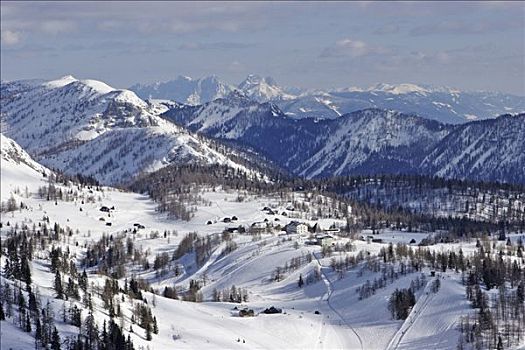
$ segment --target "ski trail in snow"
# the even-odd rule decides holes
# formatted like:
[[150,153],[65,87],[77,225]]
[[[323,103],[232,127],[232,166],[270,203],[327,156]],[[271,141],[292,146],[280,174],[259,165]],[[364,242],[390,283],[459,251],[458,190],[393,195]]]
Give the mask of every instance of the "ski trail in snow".
[[428,281],[424,291],[426,293],[424,298],[422,297],[417,301],[407,318],[398,330],[394,335],[388,345],[386,349],[389,350],[396,350],[401,342],[405,335],[420,316],[435,296],[438,293],[431,293],[430,288],[434,279],[433,280]]
[[[327,289],[327,293],[324,294],[321,300],[326,301],[329,308],[335,313],[345,326],[351,330],[355,335],[359,342],[361,350],[363,350],[363,343],[361,337],[355,329],[355,328],[350,325],[336,309],[332,305],[330,300],[334,290],[333,284],[323,270],[324,267],[315,253],[314,252],[314,256],[320,268],[322,278],[325,285]],[[324,345],[324,340],[323,343]]]

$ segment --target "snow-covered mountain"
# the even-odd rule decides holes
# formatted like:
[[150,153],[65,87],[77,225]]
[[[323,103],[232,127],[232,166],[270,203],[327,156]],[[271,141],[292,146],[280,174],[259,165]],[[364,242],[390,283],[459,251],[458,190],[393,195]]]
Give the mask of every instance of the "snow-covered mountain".
[[[427,118],[437,120],[444,123],[459,124],[474,120],[488,119],[507,113],[520,113],[525,111],[525,97],[493,92],[473,92],[461,91],[453,88],[411,84],[377,84],[368,88],[352,88],[306,90],[298,88],[286,88],[278,85],[272,77],[263,78],[251,73],[237,88],[250,98],[258,102],[273,102],[290,117],[299,119],[306,118],[333,119],[345,114],[368,108],[390,109],[405,113],[414,113]],[[223,98],[236,87],[222,82],[215,76],[194,80],[183,76],[169,82],[147,85],[136,85],[130,88],[143,98],[154,98],[171,99],[184,103],[193,105],[206,103],[218,98]]]
[[310,117],[328,119],[333,119],[350,112],[367,108],[376,108],[396,110],[405,113],[414,113],[429,119],[433,119],[444,123],[459,124],[471,121],[493,118],[506,113],[520,113],[525,111],[525,97],[489,92],[469,92],[443,87],[422,86],[411,84],[378,84],[367,89],[352,88],[338,89],[326,91],[316,91],[305,93],[290,101],[277,103],[284,112],[295,118],[301,118]]
[[161,99],[174,100],[181,103],[192,105],[196,105],[208,102],[218,98],[224,97],[229,93],[235,89],[231,86],[221,81],[214,75],[199,79],[195,79],[185,76],[178,76],[176,79],[164,82],[158,82],[151,84],[139,84],[133,85],[130,89],[143,99]]
[[308,177],[342,175],[359,172],[371,172],[376,167],[377,172],[413,172],[428,150],[449,132],[449,128],[434,121],[390,111],[371,109],[352,113],[334,120],[293,119],[284,114],[278,107],[270,103],[258,104],[245,97],[235,99],[222,99],[211,102],[195,109],[179,109],[166,112],[166,117],[195,131],[216,138],[236,141],[243,146],[252,148],[292,173]]
[[337,175],[381,173],[411,173],[416,171],[422,156],[450,132],[449,128],[436,122],[427,120],[414,115],[407,115],[393,111],[374,109],[368,109],[343,116],[332,122],[328,122],[329,130],[328,134],[320,136],[316,139],[323,145],[313,156],[303,160],[301,165],[294,171],[304,176],[311,177]]
[[[379,109],[368,109],[347,114],[335,119],[325,120],[291,118],[271,102],[257,103],[245,96],[237,93],[227,98],[215,100],[199,107],[181,107],[165,112],[165,117],[196,132],[220,139],[233,141],[242,146],[251,148],[292,173],[308,177],[321,177],[337,175],[389,173],[419,173],[461,178],[475,178],[481,180],[495,180],[507,182],[525,182],[524,172],[518,173],[525,163],[522,157],[508,157],[505,162],[501,162],[501,154],[506,151],[510,155],[523,149],[525,133],[522,127],[516,127],[503,121],[509,118],[516,123],[524,122],[525,114],[509,117],[502,117],[479,124],[473,122],[455,126],[441,123],[414,115]],[[430,159],[436,159],[441,153],[454,153],[455,149],[445,137],[451,133],[459,133],[464,129],[472,130],[479,137],[492,133],[491,128],[498,124],[502,137],[492,137],[499,152],[486,152],[476,163],[468,162],[452,171],[445,171],[445,165],[430,165]],[[476,135],[461,141],[467,155],[475,146]],[[475,172],[478,167],[483,167],[483,172]]]
[[[420,86],[411,84],[400,84],[396,85],[380,84],[365,90],[353,89],[343,89],[331,91],[323,96],[323,103],[318,104],[317,108],[310,105],[311,112],[306,113],[306,116],[318,113],[327,104],[332,105],[334,109],[343,114],[358,109],[367,108],[378,108],[395,110],[406,113],[414,113],[429,119],[437,120],[444,123],[459,124],[474,120],[493,118],[506,113],[520,113],[525,111],[525,98],[501,93],[483,92],[469,92],[443,87]],[[301,96],[293,107],[297,109],[301,104]],[[283,110],[294,113],[287,106],[283,106]],[[337,117],[337,113],[333,112],[331,117]],[[301,117],[301,112],[295,115]]]
[[464,124],[456,128],[437,145],[432,152],[428,154],[421,164],[422,169],[429,174],[450,178],[458,178],[462,179],[500,181],[520,183],[525,183],[525,114],[518,115],[504,115],[497,118]]
[[229,164],[234,165],[226,156],[213,149],[208,142],[161,118],[158,114],[175,105],[155,101],[147,103],[128,90],[117,90],[101,82],[92,80],[78,80],[70,76],[47,82],[27,81],[3,82],[1,88],[2,118],[3,132],[15,140],[40,162],[50,167],[59,169],[72,174],[92,175],[105,184],[124,183],[142,172],[152,171],[171,163],[182,163],[195,162]]
[[[414,173],[449,177],[510,182],[525,182],[523,168],[524,160],[521,154],[525,137],[522,123],[525,115],[507,116],[481,123],[472,122],[455,126],[396,111],[372,108],[345,114],[333,119],[293,118],[273,102],[259,103],[242,91],[236,89],[223,97],[201,105],[189,106],[165,100],[142,100],[129,90],[117,90],[100,81],[76,79],[69,76],[53,81],[27,81],[5,82],[1,84],[3,133],[17,142],[42,164],[74,174],[92,175],[106,184],[123,183],[144,172],[154,171],[166,165],[194,163],[241,165],[234,159],[202,137],[189,133],[195,132],[251,150],[289,172],[306,177],[322,177],[338,175],[392,173]],[[392,96],[428,95],[430,90],[408,85],[400,87],[382,85],[374,88]],[[275,84],[271,79],[252,79],[253,84]],[[335,106],[328,103],[328,95],[323,94],[325,110]],[[354,90],[340,93],[358,93]]]
[[289,93],[282,87],[278,85],[274,79],[270,77],[263,77],[250,73],[244,81],[239,84],[238,89],[244,93],[245,95],[254,100],[259,102],[278,101],[293,100],[296,96]]
[[[35,154],[36,161],[13,140],[0,133],[0,241],[2,248],[0,259],[0,349],[250,349],[383,349],[466,348],[480,343],[491,349],[506,347],[520,349],[524,346],[523,318],[523,229],[524,187],[454,181],[416,176],[366,176],[349,180],[334,178],[323,181],[292,179],[272,183],[230,167],[197,167],[193,163],[219,163],[238,167],[216,142],[193,135],[167,118],[190,129],[255,150],[296,173],[311,177],[376,172],[427,172],[449,177],[491,179],[525,183],[525,115],[504,115],[492,120],[477,121],[455,126],[391,110],[369,109],[345,114],[333,120],[293,119],[272,102],[258,103],[239,91],[199,106],[184,106],[164,100],[143,101],[130,91],[114,89],[101,82],[66,77],[56,80],[1,83],[2,128]],[[143,177],[131,187],[135,192],[54,176],[36,160],[71,173],[95,176],[107,183],[120,182],[170,163],[192,163],[184,167],[167,167]]]

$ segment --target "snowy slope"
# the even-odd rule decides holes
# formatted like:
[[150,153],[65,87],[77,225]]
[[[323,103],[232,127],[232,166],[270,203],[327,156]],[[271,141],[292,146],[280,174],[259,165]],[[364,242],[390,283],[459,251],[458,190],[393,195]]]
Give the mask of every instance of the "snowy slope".
[[323,146],[311,157],[305,159],[303,164],[296,170],[299,174],[311,177],[333,175],[346,175],[352,173],[366,173],[375,168],[377,173],[384,172],[410,172],[417,167],[422,154],[442,139],[449,131],[446,127],[414,116],[406,115],[396,112],[370,109],[339,118],[332,124],[330,135],[325,138]]
[[455,178],[525,183],[525,114],[518,115],[504,115],[496,119],[469,123],[462,125],[444,138],[430,154],[422,161],[422,168],[428,173],[444,177]]
[[204,139],[189,134],[184,130],[164,120],[159,114],[178,105],[169,102],[155,101],[148,103],[142,100],[129,90],[117,90],[102,82],[91,80],[78,80],[69,75],[60,79],[42,83],[14,82],[2,84],[2,122],[5,134],[15,140],[39,161],[48,166],[57,168],[72,174],[81,173],[94,176],[105,183],[124,183],[144,171],[152,171],[170,163],[188,163],[195,162],[229,164],[235,166],[226,156],[212,149]]
[[[415,311],[415,315],[413,315],[406,321],[402,328],[403,332],[390,343],[389,349],[420,349],[426,346],[432,346],[433,349],[450,349],[457,346],[458,330],[459,319],[469,310],[468,300],[464,298],[464,287],[457,276],[446,275],[442,280],[440,290],[435,295],[431,293],[422,297],[421,303]],[[439,313],[439,317],[433,316]]]
[[[238,349],[389,349],[454,348],[459,335],[456,326],[460,316],[471,312],[460,281],[460,274],[450,270],[443,274],[441,289],[435,294],[427,295],[428,287],[417,292],[417,302],[406,322],[392,320],[387,309],[388,299],[395,288],[407,288],[415,277],[423,273],[429,277],[430,268],[400,276],[368,298],[360,301],[355,290],[370,280],[380,277],[382,272],[369,270],[366,260],[340,275],[330,267],[332,258],[341,259],[349,256],[366,255],[372,263],[377,253],[389,244],[427,237],[427,233],[385,231],[376,236],[384,239],[384,243],[368,243],[343,237],[335,237],[338,244],[352,243],[355,248],[348,252],[334,252],[332,256],[322,257],[320,246],[304,244],[309,235],[282,235],[277,227],[260,235],[234,233],[230,236],[237,246],[231,253],[224,252],[224,242],[212,248],[211,254],[201,266],[196,265],[193,251],[178,260],[182,273],[176,276],[172,270],[161,276],[151,269],[145,271],[140,264],[129,266],[128,274],[120,280],[121,286],[130,276],[147,279],[158,295],[142,292],[159,324],[159,333],[150,341],[146,341],[143,328],[130,320],[133,304],[139,302],[120,293],[118,297],[123,314],[122,323],[125,335],[129,335],[137,348],[163,349]],[[189,221],[174,220],[155,210],[155,203],[146,196],[105,187],[81,187],[74,184],[55,184],[64,192],[77,191],[76,199],[54,201],[37,197],[38,187],[48,184],[38,171],[30,170],[31,181],[16,174],[22,174],[13,165],[31,169],[38,166],[13,143],[3,137],[2,149],[10,150],[2,163],[2,171],[12,169],[14,175],[2,179],[2,194],[6,189],[26,204],[28,208],[1,214],[0,240],[6,239],[14,226],[47,225],[42,216],[49,218],[48,227],[56,223],[61,227],[71,229],[71,234],[56,242],[62,249],[71,251],[71,261],[79,263],[85,255],[86,247],[106,235],[116,237],[122,234],[145,252],[151,265],[158,253],[173,254],[186,234],[192,232],[212,237],[227,228],[242,226],[248,227],[253,223],[267,221],[269,225],[283,225],[295,219],[309,224],[319,223],[321,228],[346,225],[344,219],[327,218],[312,220],[319,208],[323,212],[334,205],[324,196],[297,192],[255,195],[248,192],[206,187],[197,188],[195,194],[202,197],[202,203],[196,206],[195,216]],[[31,266],[33,283],[40,291],[42,308],[49,299],[55,314],[55,322],[61,337],[76,336],[80,329],[61,321],[63,301],[55,298],[54,276],[49,267],[49,246],[35,250]],[[0,343],[2,348],[27,349],[34,347],[34,331],[26,333],[12,323],[17,321],[9,318],[0,324]],[[160,295],[165,286],[178,288],[181,293],[186,291],[191,279],[206,281],[202,290],[205,302],[197,303],[165,298]],[[210,301],[214,290],[230,289],[233,285],[248,290],[248,300],[240,303]],[[110,318],[98,293],[93,293],[94,315],[99,327]],[[475,241],[461,245],[440,244],[428,248],[438,252],[461,247],[466,254],[475,250]],[[283,272],[282,278],[277,282],[273,276],[277,267],[283,267],[295,258],[303,261],[297,269]],[[311,275],[319,267],[322,277],[298,288],[298,277]],[[104,277],[94,268],[89,270],[89,282],[100,287],[104,286]],[[257,316],[244,318],[238,317],[235,308],[252,308]],[[271,305],[283,309],[284,313],[269,315],[259,313]],[[18,195],[14,188],[29,185],[29,196]],[[131,234],[134,223],[141,223],[145,228]],[[236,223],[225,223],[221,218],[238,216]],[[116,208],[109,213],[99,211],[102,205]],[[308,210],[298,205],[294,210],[288,209],[294,202],[305,204]],[[271,207],[277,214],[269,214],[263,207]],[[82,302],[71,300],[64,304],[75,303],[82,307]],[[363,230],[362,235],[370,235],[370,230]],[[311,261],[304,260],[311,253]]]
[[1,201],[6,201],[15,190],[24,191],[26,187],[34,188],[35,184],[39,184],[44,174],[49,174],[50,171],[36,162],[15,142],[2,134],[0,134],[1,146],[1,154],[0,163],[1,169],[0,173],[1,179]]

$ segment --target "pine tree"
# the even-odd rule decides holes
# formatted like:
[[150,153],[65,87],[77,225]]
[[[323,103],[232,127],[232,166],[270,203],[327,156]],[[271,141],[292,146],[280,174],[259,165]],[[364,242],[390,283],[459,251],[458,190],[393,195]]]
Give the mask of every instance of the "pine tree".
[[101,339],[103,346],[107,347],[108,343],[108,336],[106,324],[106,320],[104,320],[102,333],[101,335]]
[[78,285],[82,291],[87,292],[88,280],[87,274],[85,270],[84,269],[83,273],[78,276]]
[[20,269],[21,277],[21,278],[26,284],[26,288],[30,288],[32,281],[31,277],[31,273],[28,260],[25,254],[21,257]]
[[151,323],[147,322],[145,326],[146,338],[147,341],[151,341],[152,339],[152,330]]
[[158,334],[159,332],[157,321],[156,317],[154,317],[153,320],[153,332],[154,334]]
[[61,299],[65,298],[64,297],[63,289],[62,284],[62,280],[60,274],[61,273],[57,270],[55,274],[54,289],[55,289],[56,297],[56,298]]
[[503,350],[504,348],[501,336],[498,336],[497,349],[498,350]]
[[302,274],[300,274],[298,282],[298,287],[301,288],[303,288],[301,287],[305,284],[304,283],[303,279]]
[[41,342],[42,338],[42,328],[41,324],[40,319],[39,317],[36,317],[35,322],[35,339],[37,342]]
[[27,311],[26,315],[24,331],[25,331],[29,333],[31,332],[31,321],[29,313]]
[[89,349],[90,348],[96,348],[96,344],[98,337],[98,330],[95,323],[94,317],[92,312],[90,312],[84,321],[84,328],[83,326],[84,334]]
[[60,350],[61,348],[61,342],[60,337],[58,331],[55,326],[53,332],[51,342],[51,349],[54,350]]

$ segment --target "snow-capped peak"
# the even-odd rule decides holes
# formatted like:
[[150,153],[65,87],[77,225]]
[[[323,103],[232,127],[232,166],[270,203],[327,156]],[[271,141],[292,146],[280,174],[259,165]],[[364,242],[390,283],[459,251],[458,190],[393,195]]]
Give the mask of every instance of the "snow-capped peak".
[[71,75],[67,75],[58,79],[46,82],[43,85],[49,88],[59,88],[69,84],[73,82],[78,81],[76,78]]
[[265,81],[264,80],[261,76],[254,74],[249,74],[245,79],[244,81],[239,84],[239,88],[242,89],[247,87],[260,84]]
[[52,89],[56,89],[64,87],[70,84],[75,83],[79,85],[85,86],[96,92],[100,94],[105,94],[115,90],[116,89],[112,87],[103,82],[96,80],[90,79],[80,80],[71,75],[67,75],[58,79],[46,82],[42,84],[45,88]]
[[172,100],[185,104],[196,105],[202,104],[225,96],[235,88],[221,81],[216,75],[212,75],[197,79],[180,75],[173,80],[161,82],[157,82],[152,84],[136,84],[129,88],[136,93],[141,99],[148,99],[153,98],[157,99]]
[[97,80],[87,79],[85,80],[80,80],[81,83],[85,85],[102,94],[104,94],[117,90],[103,82]]
[[146,109],[147,103],[142,100],[133,92],[129,90],[117,90],[116,93],[114,100],[119,102],[133,104],[131,105],[139,106]]
[[261,76],[254,74],[250,74],[244,81],[239,84],[238,88],[244,92],[247,96],[259,102],[264,102],[274,100],[289,100],[294,98],[295,96],[286,93],[282,87],[278,86],[274,79],[270,77],[262,78]]
[[413,84],[408,83],[398,84],[393,84],[381,83],[373,86],[368,89],[368,91],[379,91],[396,95],[412,93],[416,93],[425,94],[431,91],[421,86]]

